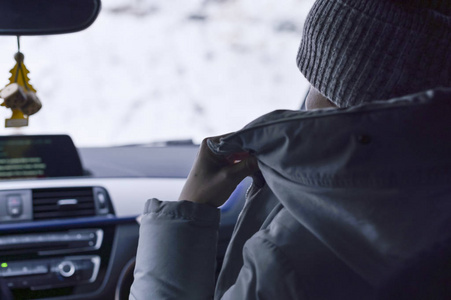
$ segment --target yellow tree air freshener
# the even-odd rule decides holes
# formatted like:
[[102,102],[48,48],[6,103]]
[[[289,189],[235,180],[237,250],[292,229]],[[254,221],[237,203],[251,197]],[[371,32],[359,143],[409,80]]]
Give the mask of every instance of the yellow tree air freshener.
[[13,69],[10,70],[11,76],[9,79],[10,83],[0,91],[0,96],[4,101],[1,105],[6,107],[12,110],[12,117],[5,120],[5,127],[19,127],[28,126],[28,117],[34,114],[40,110],[42,106],[41,102],[36,95],[36,91],[30,83],[28,76],[29,72],[24,63],[24,56],[20,51],[20,45],[19,50],[15,55],[16,64]]

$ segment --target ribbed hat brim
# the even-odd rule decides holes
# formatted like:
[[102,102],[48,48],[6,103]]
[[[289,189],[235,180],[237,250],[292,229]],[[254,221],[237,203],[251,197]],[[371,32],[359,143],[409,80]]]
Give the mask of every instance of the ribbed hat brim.
[[384,100],[440,86],[451,87],[451,1],[413,1],[408,4],[400,4],[395,1],[380,0],[376,1],[350,0],[320,0],[315,3],[306,20],[297,59],[299,68],[309,82],[325,96],[340,107],[346,107],[374,100]]

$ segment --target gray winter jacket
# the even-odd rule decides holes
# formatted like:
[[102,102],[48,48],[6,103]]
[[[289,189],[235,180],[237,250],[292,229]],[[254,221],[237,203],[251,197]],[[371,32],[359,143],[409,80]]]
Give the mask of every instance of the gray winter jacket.
[[346,109],[329,109],[314,111],[276,111],[261,117],[219,143],[209,145],[214,152],[221,154],[249,151],[255,154],[266,183],[263,187],[251,186],[246,203],[235,228],[217,284],[214,278],[217,235],[220,214],[218,209],[185,201],[177,202],[165,202],[154,199],[147,201],[142,220],[135,272],[135,278],[129,299],[370,299],[376,297],[376,291],[410,270],[411,266],[442,245],[449,243],[451,233],[451,89],[438,89],[389,101],[373,103]]

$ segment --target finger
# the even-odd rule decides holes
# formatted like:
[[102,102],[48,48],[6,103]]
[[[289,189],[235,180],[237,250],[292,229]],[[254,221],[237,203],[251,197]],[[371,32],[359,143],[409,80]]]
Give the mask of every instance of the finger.
[[[204,146],[209,148],[208,144],[216,144],[220,143],[221,139],[222,139],[234,133],[235,132],[230,132],[232,133],[229,133],[218,136],[211,137],[205,138],[202,144]],[[211,152],[211,149],[210,150]]]
[[207,143],[208,139],[204,139],[202,143],[201,148],[199,154],[199,156],[210,161],[219,166],[225,166],[229,164],[229,162],[225,156],[216,154],[211,150]]
[[238,183],[244,179],[246,177],[251,175],[257,171],[259,170],[257,160],[254,156],[251,156],[247,158],[236,164],[229,166],[226,171],[228,174],[228,176]]
[[229,155],[226,157],[229,162],[234,163],[241,161],[249,157],[250,155],[250,153],[248,152],[236,152],[238,153],[233,153]]
[[[236,159],[231,159],[227,156],[217,154],[212,151],[208,145],[208,142],[219,143],[221,139],[230,135],[234,133],[235,132],[231,132],[231,133],[224,134],[219,136],[209,137],[205,138],[202,142],[199,154],[209,158],[211,160],[222,165],[223,166],[234,163]],[[245,152],[240,154],[243,158],[248,156],[249,155]]]

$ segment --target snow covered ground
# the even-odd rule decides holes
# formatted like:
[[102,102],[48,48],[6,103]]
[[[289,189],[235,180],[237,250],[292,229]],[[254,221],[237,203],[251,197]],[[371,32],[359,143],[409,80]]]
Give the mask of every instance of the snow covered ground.
[[[204,137],[237,130],[255,118],[274,109],[297,109],[307,90],[307,83],[296,67],[295,59],[305,17],[314,1],[308,0],[104,0],[102,10],[96,22],[86,30],[75,34],[21,38],[21,49],[25,56],[25,64],[31,72],[29,77],[43,104],[43,110],[30,118],[30,127],[20,129],[0,129],[0,134],[39,134],[68,133],[78,146],[93,146],[112,145],[192,138],[198,142]],[[9,71],[15,64],[13,56],[17,49],[15,37],[0,37],[0,88],[8,83]],[[0,107],[0,123],[11,115],[9,110]]]

